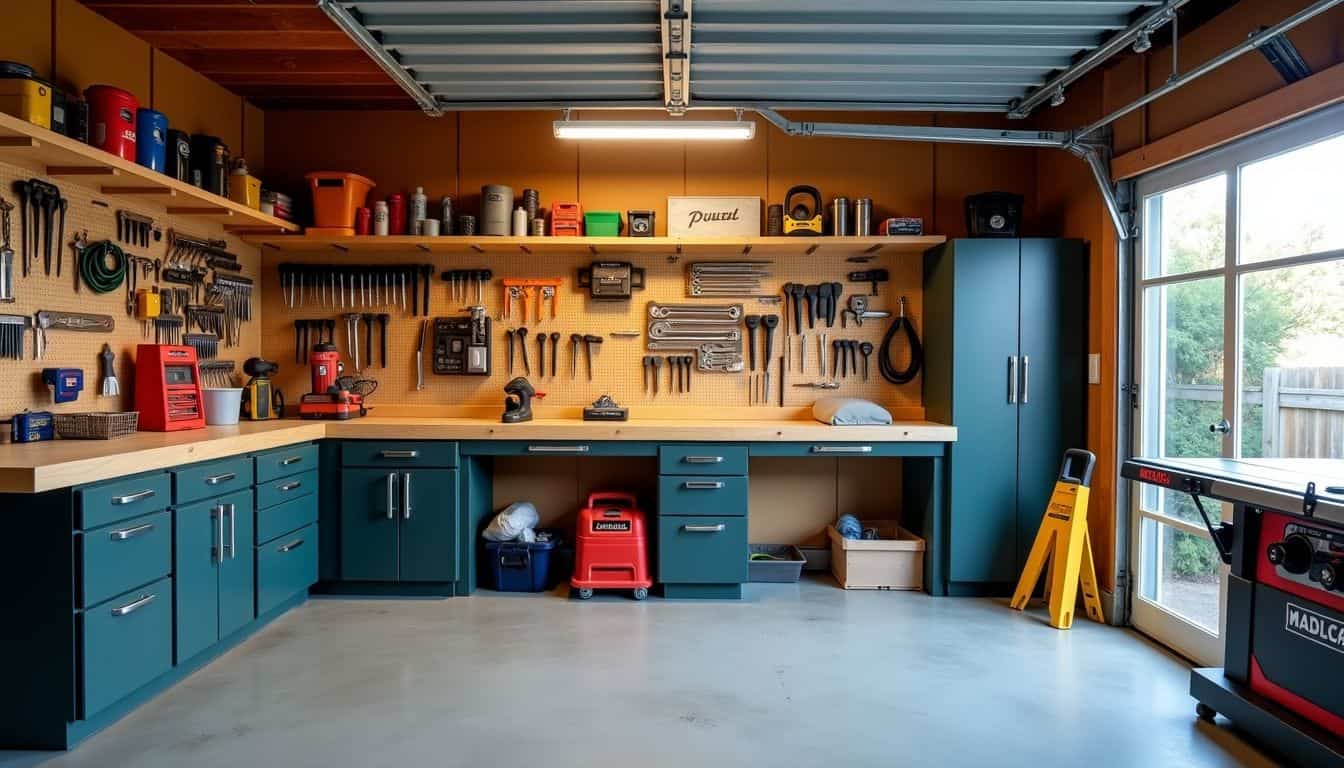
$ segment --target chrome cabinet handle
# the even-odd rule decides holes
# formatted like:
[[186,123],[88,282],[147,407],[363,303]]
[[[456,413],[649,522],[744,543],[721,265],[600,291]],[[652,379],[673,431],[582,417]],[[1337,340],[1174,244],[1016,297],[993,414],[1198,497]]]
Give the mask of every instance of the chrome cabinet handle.
[[529,445],[527,448],[528,452],[535,453],[586,453],[590,450],[590,446],[586,445],[561,446],[541,445]]
[[228,505],[228,512],[230,523],[230,534],[229,557],[231,560],[236,558],[236,505],[232,503]]
[[690,464],[716,464],[723,463],[725,457],[721,456],[683,456],[682,462]]
[[410,459],[418,458],[418,450],[396,450],[386,449],[379,452],[380,458],[395,459],[393,458]]
[[403,519],[410,520],[412,515],[411,492],[411,473],[402,473],[402,507]]
[[216,485],[236,479],[237,475],[231,472],[218,475],[206,477],[204,480],[205,484],[210,485]]
[[710,490],[721,489],[725,487],[724,481],[686,481],[682,483],[683,488],[691,490]]
[[224,556],[224,522],[225,506],[221,504],[211,509],[212,513],[217,521],[218,544],[212,549],[217,563],[222,563]]
[[287,553],[296,549],[303,545],[305,540],[303,539],[297,539],[281,546],[277,550],[278,553]]
[[301,456],[294,456],[283,459],[279,462],[280,466],[289,466],[302,461],[303,457]]
[[131,602],[122,606],[111,608],[111,615],[115,617],[125,616],[152,602],[157,596],[155,593],[145,594]]
[[1008,361],[1008,404],[1017,404],[1018,392],[1017,367],[1018,356],[1009,356]]
[[114,497],[110,500],[111,504],[116,505],[125,505],[137,502],[154,496],[157,492],[152,489],[146,489],[137,492],[125,495]]
[[388,473],[386,480],[386,496],[387,510],[386,515],[388,520],[395,519],[396,502],[395,495],[395,488],[397,473]]
[[153,523],[147,523],[129,528],[112,531],[109,534],[109,538],[114,541],[120,541],[130,539],[144,533],[151,531],[155,527]]
[[723,532],[727,528],[725,524],[720,523],[716,525],[685,525],[681,527],[685,532],[707,533],[714,533]]
[[285,492],[291,491],[300,488],[302,485],[301,481],[292,481],[294,482],[287,483],[278,487],[278,490]]
[[864,453],[870,453],[874,450],[871,445],[851,446],[815,445],[811,447],[811,453],[821,454],[825,454],[829,453],[834,454],[843,453],[847,454]]
[[1030,379],[1029,381],[1030,359],[1028,355],[1022,355],[1022,387],[1021,404],[1025,405],[1029,404]]

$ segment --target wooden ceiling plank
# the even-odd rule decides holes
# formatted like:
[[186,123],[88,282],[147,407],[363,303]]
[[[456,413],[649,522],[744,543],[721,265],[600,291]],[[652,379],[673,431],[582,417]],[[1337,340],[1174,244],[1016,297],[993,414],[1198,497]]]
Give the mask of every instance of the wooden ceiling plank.
[[164,50],[175,49],[260,51],[301,51],[330,50],[339,51],[358,50],[343,32],[334,29],[330,31],[186,31],[132,31],[139,37],[153,46]]
[[302,8],[270,8],[247,5],[222,7],[165,5],[153,7],[119,5],[99,7],[97,12],[119,26],[138,35],[145,32],[194,32],[239,31],[274,32],[330,31],[337,28],[314,3]]

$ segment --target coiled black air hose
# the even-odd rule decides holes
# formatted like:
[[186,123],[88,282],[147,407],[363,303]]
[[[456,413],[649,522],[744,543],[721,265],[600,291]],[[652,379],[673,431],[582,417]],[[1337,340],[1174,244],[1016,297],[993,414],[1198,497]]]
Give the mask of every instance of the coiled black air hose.
[[127,260],[121,248],[107,239],[85,247],[80,256],[79,271],[82,279],[95,293],[102,294],[108,293],[120,287],[126,276]]
[[[878,351],[879,369],[884,379],[893,384],[904,384],[913,380],[922,368],[923,360],[922,345],[910,319],[905,316],[905,301],[903,296],[900,302],[900,314],[894,318],[883,339]],[[904,370],[896,370],[891,361],[891,349],[897,332],[903,328],[910,348],[910,362]]]

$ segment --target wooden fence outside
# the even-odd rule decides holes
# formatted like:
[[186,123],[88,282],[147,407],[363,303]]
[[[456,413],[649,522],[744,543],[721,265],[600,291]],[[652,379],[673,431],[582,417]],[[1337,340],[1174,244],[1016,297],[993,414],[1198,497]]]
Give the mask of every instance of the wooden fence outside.
[[[1306,368],[1270,368],[1265,370],[1260,387],[1246,387],[1243,393],[1243,405],[1260,405],[1263,420],[1262,457],[1279,457],[1344,458],[1344,367],[1310,367]],[[1221,402],[1223,388],[1219,385],[1177,385],[1168,387],[1168,396],[1173,399]]]

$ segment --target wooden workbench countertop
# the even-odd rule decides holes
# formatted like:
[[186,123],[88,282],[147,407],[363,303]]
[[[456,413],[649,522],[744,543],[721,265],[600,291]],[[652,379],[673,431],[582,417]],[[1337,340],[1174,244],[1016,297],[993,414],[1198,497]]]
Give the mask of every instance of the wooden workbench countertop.
[[708,421],[636,419],[624,422],[588,422],[570,419],[540,419],[520,424],[504,425],[496,419],[468,418],[404,418],[371,416],[349,421],[307,421],[288,419],[167,433],[145,432],[114,440],[60,440],[38,443],[0,445],[0,492],[35,493],[329,437],[349,439],[520,440],[772,442],[952,442],[956,440],[956,427],[925,421],[898,422],[887,426],[832,426],[805,420],[750,420]]

